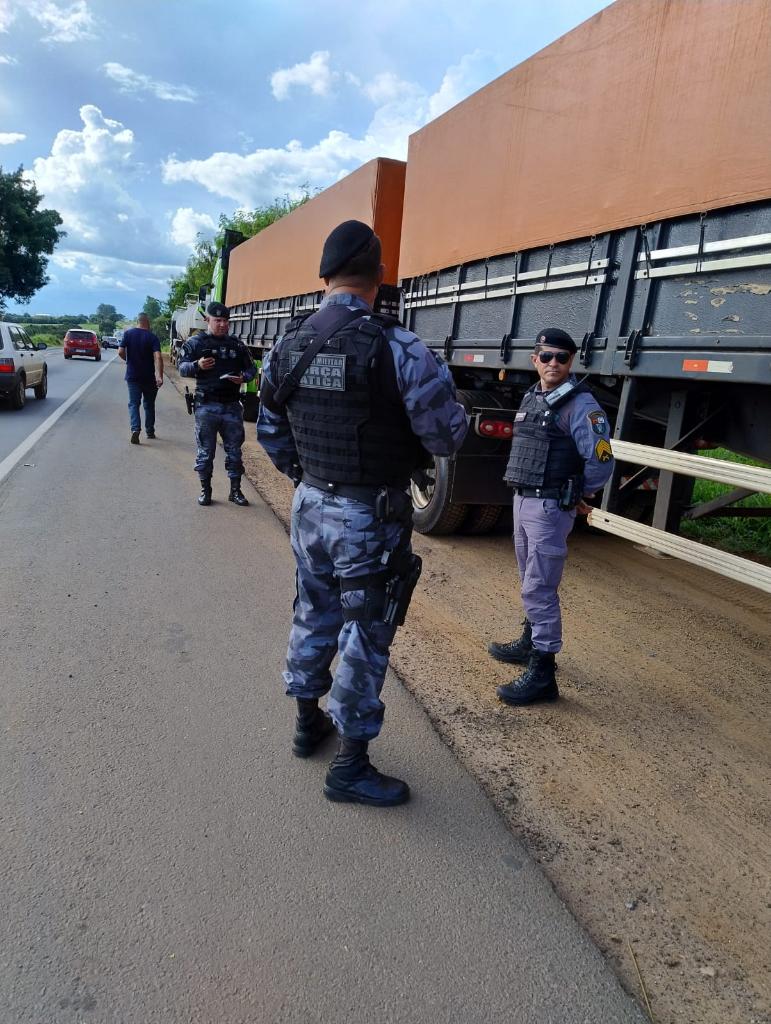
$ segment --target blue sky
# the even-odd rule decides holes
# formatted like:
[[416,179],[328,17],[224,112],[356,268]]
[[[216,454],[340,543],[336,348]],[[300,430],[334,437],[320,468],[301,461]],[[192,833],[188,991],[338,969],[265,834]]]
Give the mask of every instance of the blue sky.
[[607,0],[338,0],[333,4],[186,0],[0,0],[0,163],[5,171],[22,165],[45,197],[43,205],[60,210],[68,233],[49,263],[50,282],[25,309],[38,314],[88,313],[105,301],[132,316],[149,293],[165,299],[168,277],[182,267],[199,231],[210,235],[219,215],[296,193],[303,183],[322,189],[377,155],[405,158],[409,134],[607,5]]

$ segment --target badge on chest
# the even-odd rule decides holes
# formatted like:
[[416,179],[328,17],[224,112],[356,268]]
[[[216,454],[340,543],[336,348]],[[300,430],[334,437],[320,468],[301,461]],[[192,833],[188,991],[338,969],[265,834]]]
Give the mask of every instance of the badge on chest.
[[[315,356],[299,382],[300,387],[322,390],[346,391],[345,377],[346,355],[342,354],[322,354]],[[301,358],[302,353],[291,353],[291,366],[293,370]]]

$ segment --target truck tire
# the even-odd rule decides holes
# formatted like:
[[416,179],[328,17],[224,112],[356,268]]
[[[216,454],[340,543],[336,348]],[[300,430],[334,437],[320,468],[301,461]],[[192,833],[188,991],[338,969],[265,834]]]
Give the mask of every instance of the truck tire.
[[456,532],[465,520],[468,510],[468,505],[456,504],[449,501],[450,485],[450,475],[449,458],[434,456],[434,466],[426,470],[426,480],[418,484],[413,480],[410,488],[414,511],[413,516],[414,528],[420,533],[426,535],[448,535]]
[[259,400],[256,393],[248,393],[241,396],[241,400],[243,407],[243,418],[245,422],[253,423],[257,421],[259,408]]
[[462,528],[463,533],[469,535],[484,535],[493,531],[501,518],[504,506],[496,505],[470,505],[468,509],[468,513]]

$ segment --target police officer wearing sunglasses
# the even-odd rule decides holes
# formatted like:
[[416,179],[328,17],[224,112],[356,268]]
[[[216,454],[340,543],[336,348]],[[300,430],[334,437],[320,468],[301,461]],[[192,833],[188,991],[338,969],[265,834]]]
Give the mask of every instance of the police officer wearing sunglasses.
[[561,613],[558,592],[567,553],[567,538],[573,527],[577,511],[584,514],[590,510],[585,501],[606,484],[613,468],[608,419],[585,383],[579,383],[571,370],[577,347],[568,333],[551,327],[538,332],[531,360],[540,380],[527,391],[515,418],[513,442],[505,479],[514,489],[514,542],[521,583],[521,594],[526,616],[522,635],[512,641],[489,644],[488,653],[498,661],[511,664],[526,664],[525,672],[508,684],[497,688],[497,696],[505,703],[516,707],[559,698],[555,675],[555,655],[562,647]]

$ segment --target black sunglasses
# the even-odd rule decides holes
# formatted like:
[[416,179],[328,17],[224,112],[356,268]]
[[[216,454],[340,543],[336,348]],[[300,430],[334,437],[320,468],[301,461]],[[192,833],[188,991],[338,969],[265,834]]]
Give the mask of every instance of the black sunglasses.
[[561,365],[567,364],[570,359],[572,354],[566,351],[550,352],[540,351],[538,354],[538,358],[542,364],[549,364],[554,358]]

